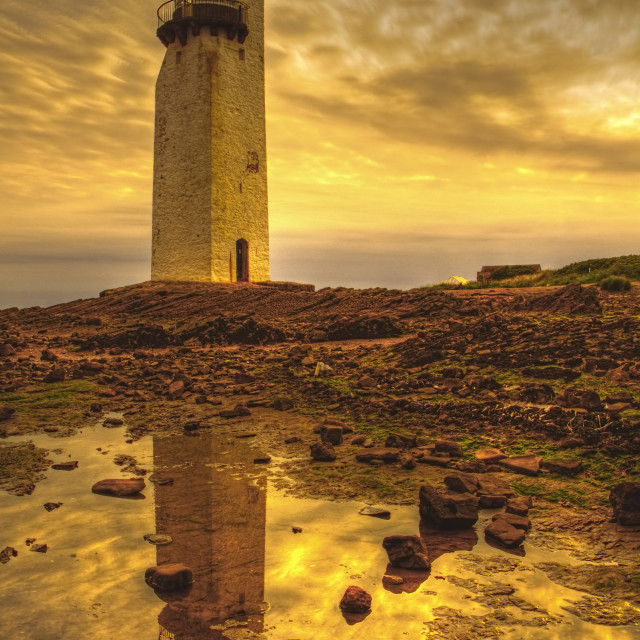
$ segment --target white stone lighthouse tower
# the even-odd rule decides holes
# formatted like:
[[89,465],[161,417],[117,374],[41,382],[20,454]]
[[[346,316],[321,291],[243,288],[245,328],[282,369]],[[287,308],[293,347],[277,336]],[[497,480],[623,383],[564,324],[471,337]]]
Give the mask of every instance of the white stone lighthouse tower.
[[264,73],[264,0],[170,0],[158,8],[159,27],[156,33],[167,49],[156,85],[156,102],[153,207],[152,280],[219,282],[266,281],[270,280],[265,124]]

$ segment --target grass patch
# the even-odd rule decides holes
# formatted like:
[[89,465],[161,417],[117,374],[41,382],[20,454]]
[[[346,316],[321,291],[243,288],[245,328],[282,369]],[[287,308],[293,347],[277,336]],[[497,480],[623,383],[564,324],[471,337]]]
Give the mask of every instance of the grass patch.
[[84,380],[74,380],[66,382],[55,383],[51,385],[44,385],[33,392],[15,393],[0,393],[0,402],[12,406],[18,411],[25,411],[43,409],[56,409],[69,407],[80,401],[84,402],[96,399],[99,388],[95,383]]

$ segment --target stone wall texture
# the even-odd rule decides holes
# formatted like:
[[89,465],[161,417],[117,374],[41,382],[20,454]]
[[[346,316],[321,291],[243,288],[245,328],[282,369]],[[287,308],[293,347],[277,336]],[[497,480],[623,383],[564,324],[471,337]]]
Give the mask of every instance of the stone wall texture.
[[156,86],[156,111],[153,201],[152,280],[179,280],[213,282],[236,281],[236,240],[243,239],[249,243],[249,279],[254,282],[270,280],[264,86],[264,17],[263,0],[244,0],[249,5],[248,20],[249,34],[243,44],[228,39],[224,28],[213,33],[204,25],[199,36],[189,33],[186,45],[182,46],[178,40],[168,46]]

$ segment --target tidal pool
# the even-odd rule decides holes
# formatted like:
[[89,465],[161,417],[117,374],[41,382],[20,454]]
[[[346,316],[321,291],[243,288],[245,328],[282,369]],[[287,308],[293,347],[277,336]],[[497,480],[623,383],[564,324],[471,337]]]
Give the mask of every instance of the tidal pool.
[[[40,435],[28,438],[41,448],[60,449],[53,461],[78,460],[80,466],[72,471],[49,470],[30,497],[0,494],[0,548],[14,546],[20,554],[0,567],[2,608],[0,638],[39,640],[113,640],[184,640],[266,638],[276,640],[401,638],[474,638],[634,640],[640,638],[640,628],[630,625],[606,626],[585,622],[563,608],[582,600],[586,594],[556,584],[534,565],[541,562],[578,563],[565,552],[547,552],[525,542],[523,557],[488,545],[480,531],[493,512],[484,511],[476,531],[443,534],[421,527],[417,506],[387,506],[392,516],[387,520],[360,515],[361,503],[289,498],[270,484],[267,467],[253,462],[261,452],[232,433],[145,437],[127,445],[123,428],[106,428],[99,424],[66,439]],[[391,569],[381,543],[385,535],[421,533],[435,558],[428,574]],[[92,484],[104,478],[129,477],[112,460],[122,453],[135,457],[138,465],[148,470],[143,499],[120,499],[90,493]],[[144,583],[146,567],[180,561],[192,569],[195,581],[189,591],[172,594],[157,593]],[[372,612],[364,618],[344,617],[337,606],[348,585],[360,585],[372,595]],[[155,547],[143,539],[148,532],[170,535],[173,543]],[[48,545],[47,554],[32,552],[25,542],[28,537]],[[386,573],[404,578],[401,584],[382,583]],[[48,513],[42,506],[48,502],[63,502],[61,507]],[[149,481],[151,472],[166,482],[161,484]]]

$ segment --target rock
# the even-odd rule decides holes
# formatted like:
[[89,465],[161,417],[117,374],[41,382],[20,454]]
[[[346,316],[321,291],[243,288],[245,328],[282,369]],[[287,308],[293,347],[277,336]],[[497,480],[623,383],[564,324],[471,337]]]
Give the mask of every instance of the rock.
[[351,613],[365,613],[371,610],[372,596],[369,594],[359,586],[352,585],[347,588],[339,604],[339,608],[344,612]]
[[7,343],[2,343],[4,344],[0,344],[0,357],[10,357],[14,355],[15,355],[15,350],[11,344]]
[[43,505],[43,507],[49,512],[50,512],[61,507],[64,504],[61,502],[48,502]]
[[385,447],[394,448],[411,448],[415,447],[417,438],[415,434],[394,432],[388,436],[385,441]]
[[507,501],[506,506],[506,512],[520,516],[525,516],[527,515],[532,502],[530,496],[520,496],[511,498]]
[[76,469],[78,466],[78,461],[64,461],[66,462],[56,463],[51,465],[51,469],[58,470],[63,470],[68,471]]
[[516,473],[531,476],[535,476],[539,473],[542,457],[532,454],[525,454],[502,459],[498,463],[498,464]]
[[452,457],[462,457],[463,453],[462,448],[460,444],[454,441],[441,439],[437,439],[435,443],[435,451],[448,453]]
[[462,493],[468,493],[475,494],[479,488],[477,478],[469,474],[451,474],[444,477],[444,483],[450,490]]
[[516,497],[516,493],[511,488],[507,482],[492,475],[486,474],[477,477],[479,489],[478,490],[478,495],[504,496],[506,498]]
[[561,449],[573,449],[581,447],[585,445],[584,440],[578,438],[568,437],[561,439],[558,443],[558,447]]
[[193,582],[193,574],[190,568],[182,563],[171,563],[148,568],[145,573],[145,582],[153,588],[162,591],[172,591],[183,590],[189,587]]
[[629,526],[635,526],[640,525],[640,482],[636,481],[634,482],[623,482],[616,485],[611,491],[609,497],[610,502],[613,506],[614,516],[620,525]]
[[564,460],[566,459],[552,459],[541,462],[541,467],[553,473],[570,476],[574,476],[580,473],[583,468],[583,464],[582,460],[576,459]]
[[6,405],[0,405],[0,422],[6,421],[7,420],[15,413],[15,409]]
[[174,541],[171,536],[164,534],[145,534],[143,537],[144,540],[156,546],[161,546],[170,544]]
[[364,376],[358,380],[357,385],[360,389],[364,389],[367,390],[375,388],[377,384],[376,380],[369,376]]
[[133,478],[129,479],[108,479],[102,480],[93,485],[92,490],[93,493],[116,496],[121,497],[139,494],[146,486],[145,482],[143,478]]
[[41,351],[41,361],[51,362],[55,362],[58,361],[58,356],[52,350],[48,349]]
[[275,409],[281,411],[286,411],[294,407],[294,402],[290,398],[284,397],[278,397],[273,401],[272,406]]
[[496,514],[492,517],[493,522],[500,519],[504,521],[516,528],[524,531],[528,531],[531,526],[531,522],[528,517],[520,516],[515,514],[507,513],[502,513]]
[[250,384],[257,381],[256,376],[252,374],[244,372],[237,372],[235,375],[235,384]]
[[312,459],[316,461],[325,462],[333,462],[336,458],[336,454],[332,445],[328,442],[324,443],[320,442],[321,443],[315,443],[310,446],[310,451]]
[[482,509],[493,509],[500,508],[504,507],[507,501],[506,497],[502,495],[498,495],[484,494],[479,495],[479,507]]
[[360,509],[359,514],[384,519],[390,519],[391,515],[390,511],[381,508],[371,507],[367,506]]
[[578,389],[574,387],[567,387],[564,391],[562,396],[558,400],[558,404],[568,407],[575,408],[581,408],[590,411],[601,411],[603,408],[601,400],[598,394],[592,390],[588,390]]
[[271,462],[271,457],[266,454],[262,454],[264,455],[257,456],[254,458],[253,463],[256,464],[267,464]]
[[301,442],[301,438],[296,436],[292,436],[292,437],[287,438],[284,440],[284,444],[292,444],[297,442]]
[[403,584],[404,578],[400,576],[394,575],[385,574],[382,579],[383,586],[397,586]]
[[419,511],[421,518],[427,522],[432,522],[443,529],[461,529],[473,527],[478,518],[478,498],[471,496],[467,497],[457,496],[446,496],[437,491],[433,486],[425,484],[419,490]]
[[43,382],[48,383],[53,383],[60,382],[64,381],[66,377],[66,370],[60,367],[55,367],[50,370],[50,372],[43,378]]
[[180,398],[184,394],[185,390],[185,384],[183,380],[176,380],[169,384],[167,391],[167,397],[171,400],[176,400]]
[[365,449],[361,450],[356,453],[356,459],[360,462],[369,463],[376,460],[386,463],[394,463],[399,461],[400,457],[400,450],[389,448],[374,448],[370,449]]
[[503,519],[497,519],[488,524],[485,530],[485,535],[496,540],[504,546],[511,548],[520,546],[526,537],[525,531],[516,528]]
[[404,453],[400,454],[399,460],[401,468],[408,470],[414,469],[416,466],[416,461],[410,453]]
[[474,455],[477,460],[486,464],[492,464],[498,462],[498,461],[507,457],[503,452],[496,448],[490,447],[486,447],[476,451]]
[[98,413],[102,412],[103,408],[101,403],[95,402],[90,404],[90,411],[94,413]]
[[450,458],[448,457],[435,456],[431,455],[424,455],[416,461],[421,464],[426,464],[443,467],[448,467],[450,462]]
[[303,531],[302,527],[292,525],[291,529],[294,534],[302,533]]
[[342,444],[343,440],[343,430],[341,426],[326,425],[326,424],[321,427],[320,431],[320,435],[322,442],[328,442],[333,445],[338,445]]
[[30,551],[35,552],[42,553],[46,553],[48,550],[48,545],[46,544],[32,544],[30,547]]
[[10,561],[10,559],[18,556],[18,552],[14,547],[6,546],[0,553],[0,563],[5,564]]
[[392,535],[384,538],[382,544],[387,553],[392,566],[401,568],[426,571],[430,568],[427,549],[421,537],[414,535]]
[[172,477],[160,474],[154,473],[149,476],[149,480],[154,484],[161,486],[173,485],[174,481]]
[[111,428],[120,426],[124,425],[124,420],[120,418],[114,417],[108,417],[102,422],[103,427]]

